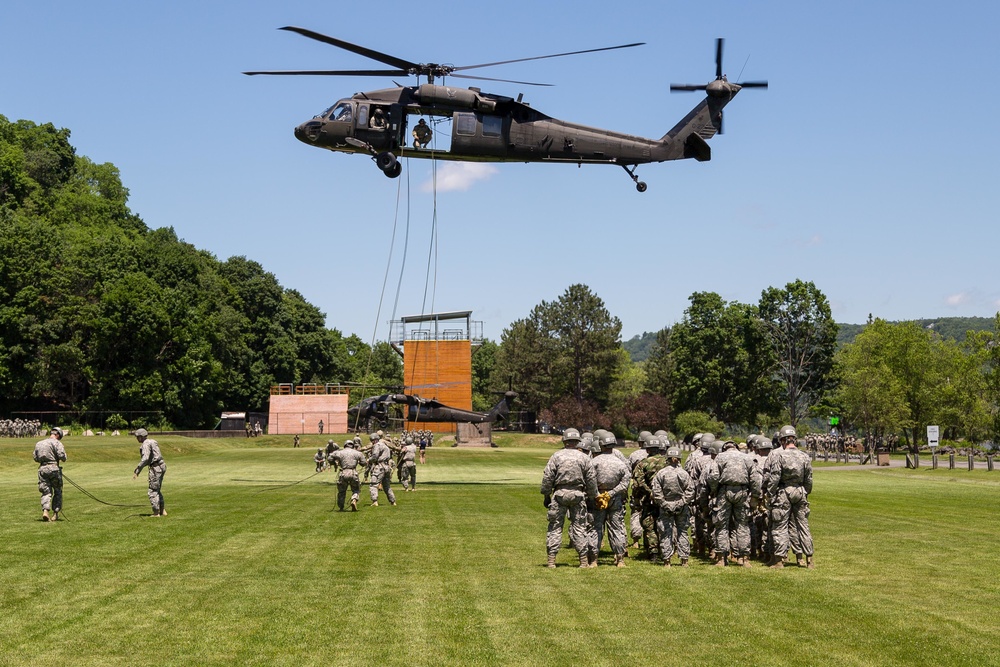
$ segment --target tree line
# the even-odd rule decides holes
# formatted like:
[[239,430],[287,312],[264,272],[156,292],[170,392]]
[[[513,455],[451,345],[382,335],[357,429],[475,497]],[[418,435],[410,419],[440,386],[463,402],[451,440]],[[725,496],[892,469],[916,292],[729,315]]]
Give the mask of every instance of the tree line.
[[766,288],[757,304],[727,302],[715,292],[692,293],[681,321],[657,332],[653,341],[646,341],[647,359],[632,363],[620,340],[621,323],[585,285],[572,285],[555,302],[544,301],[504,330],[499,345],[489,351],[490,384],[496,390],[509,384],[520,392],[522,405],[553,425],[572,425],[585,428],[613,428],[621,434],[652,427],[668,427],[680,437],[698,431],[769,432],[781,424],[840,417],[840,428],[877,437],[897,433],[914,448],[923,440],[926,424],[940,424],[947,439],[982,441],[1000,436],[1000,312],[991,331],[970,331],[961,343],[916,322],[889,323],[875,318],[848,344],[837,347],[838,326],[833,320],[827,298],[813,283],[797,280],[779,288]]
[[297,291],[285,288],[257,262],[242,256],[223,261],[178,239],[172,228],[150,229],[127,206],[128,193],[114,164],[97,164],[75,153],[68,130],[24,120],[12,122],[0,115],[0,412],[59,410],[157,411],[170,426],[213,427],[222,408],[263,410],[272,384],[279,382],[367,381],[373,384],[402,382],[402,363],[386,342],[373,349],[357,336],[326,328],[324,315]]

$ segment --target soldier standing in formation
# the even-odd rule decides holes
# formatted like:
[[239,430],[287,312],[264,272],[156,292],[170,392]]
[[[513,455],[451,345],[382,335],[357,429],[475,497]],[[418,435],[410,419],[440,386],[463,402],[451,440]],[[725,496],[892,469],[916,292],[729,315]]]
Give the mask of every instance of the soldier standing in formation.
[[709,468],[708,483],[710,495],[714,498],[713,522],[715,527],[715,565],[726,566],[730,553],[734,555],[738,564],[749,567],[750,540],[749,517],[750,507],[759,504],[761,492],[761,474],[749,457],[741,452],[733,441],[726,441],[723,446],[723,451],[715,459],[715,465]]
[[551,456],[543,472],[541,491],[547,511],[548,521],[546,545],[548,558],[547,567],[554,568],[557,554],[561,545],[564,522],[568,513],[570,522],[569,530],[571,545],[577,550],[581,567],[597,567],[596,557],[591,561],[588,555],[589,550],[588,539],[586,532],[587,512],[586,500],[596,498],[598,492],[595,473],[590,458],[576,448],[581,439],[578,429],[565,429],[562,440],[564,447]]
[[617,567],[625,567],[624,558],[626,550],[626,534],[624,521],[625,501],[631,476],[631,472],[626,459],[615,447],[617,440],[613,433],[600,429],[594,432],[595,443],[599,446],[600,453],[592,458],[599,494],[597,498],[593,515],[594,529],[597,537],[596,552],[599,553],[605,532]]
[[[641,505],[640,501],[641,491],[637,492],[634,485],[629,500],[630,517],[629,524],[629,533],[632,546],[637,549],[642,538],[641,515]],[[638,436],[639,448],[628,457],[630,476],[634,473],[637,464],[649,456],[648,439],[653,435],[648,431],[641,431]]]
[[352,494],[350,503],[352,511],[357,511],[357,504],[360,492],[360,482],[357,470],[358,465],[363,464],[367,458],[356,449],[357,445],[354,440],[348,438],[344,449],[335,451],[331,454],[333,469],[340,469],[337,483],[338,489],[337,504],[340,511],[344,511],[344,507],[347,488],[351,488]]
[[778,441],[783,448],[772,454],[773,460],[769,460],[767,489],[771,502],[771,527],[774,544],[774,549],[770,567],[781,568],[791,546],[796,556],[796,562],[801,565],[801,556],[805,555],[806,567],[813,569],[813,542],[808,523],[809,509],[808,497],[812,489],[812,470],[810,456],[797,449],[795,428],[787,424],[778,431]]
[[[57,521],[59,513],[62,509],[62,490],[63,486],[62,473],[59,463],[66,461],[66,454],[61,440],[65,434],[59,427],[53,427],[50,432],[50,437],[35,444],[33,459],[39,464],[38,473],[38,488],[41,495],[42,521]],[[53,513],[50,519],[50,509]]]
[[148,466],[148,496],[151,506],[153,516],[166,516],[165,504],[161,490],[166,467],[157,442],[149,437],[146,429],[140,428],[135,431],[135,436],[140,445],[140,461],[133,474],[133,480],[137,478],[142,469]]
[[680,450],[675,446],[667,450],[667,465],[653,477],[652,491],[653,499],[659,509],[657,528],[659,535],[660,554],[664,567],[670,567],[672,555],[676,552],[682,567],[687,567],[690,556],[690,545],[688,534],[690,523],[690,506],[693,502],[694,488],[689,475],[680,466]]
[[647,438],[648,456],[637,464],[632,474],[633,494],[638,497],[640,508],[640,524],[642,528],[643,547],[647,556],[651,561],[658,562],[660,558],[659,543],[659,538],[657,534],[657,521],[659,514],[659,508],[653,497],[653,480],[657,473],[667,465],[666,459],[663,455],[663,443],[659,437],[652,435]]

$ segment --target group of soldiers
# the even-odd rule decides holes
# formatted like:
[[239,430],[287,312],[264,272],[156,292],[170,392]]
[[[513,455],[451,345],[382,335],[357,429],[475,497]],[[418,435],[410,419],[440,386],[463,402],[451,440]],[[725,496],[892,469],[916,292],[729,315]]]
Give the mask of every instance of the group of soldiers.
[[[561,545],[564,522],[569,517],[570,544],[578,552],[580,567],[596,567],[605,532],[617,567],[625,567],[629,537],[636,552],[640,546],[649,560],[669,567],[675,553],[681,566],[686,568],[693,552],[718,566],[737,565],[750,568],[750,559],[757,558],[774,568],[783,568],[791,550],[798,565],[813,568],[813,543],[808,523],[812,476],[811,457],[797,448],[795,428],[784,425],[772,438],[752,434],[745,443],[717,439],[713,433],[698,433],[691,439],[695,448],[682,465],[681,449],[671,444],[665,431],[639,433],[640,449],[627,458],[618,449],[615,434],[602,430],[582,434],[574,428],[563,431],[563,448],[552,455],[543,472],[541,491],[548,514],[547,549],[548,567],[553,567]],[[625,528],[625,505],[630,509],[628,537]]]
[[[49,437],[36,443],[33,454],[33,459],[38,465],[38,488],[41,495],[42,522],[58,521],[62,509],[63,472],[60,464],[68,459],[62,440],[66,433],[61,428],[55,427],[49,431]],[[140,446],[140,462],[133,472],[133,479],[136,479],[143,469],[148,467],[148,496],[152,510],[152,516],[166,516],[167,512],[161,489],[166,466],[157,442],[150,438],[146,429],[139,428],[134,433]]]
[[416,462],[419,451],[420,463],[426,463],[424,449],[429,443],[430,431],[402,432],[398,439],[386,435],[380,430],[369,435],[370,445],[362,448],[362,440],[359,434],[347,440],[342,449],[334,440],[329,440],[326,449],[318,449],[314,458],[317,473],[331,469],[339,472],[337,484],[338,488],[337,503],[339,511],[345,511],[346,493],[349,487],[352,493],[350,504],[351,511],[357,511],[361,482],[358,468],[364,468],[364,480],[369,486],[371,506],[378,507],[379,489],[383,491],[392,506],[396,505],[395,495],[391,488],[392,472],[394,468],[405,492],[414,491],[416,486]]
[[6,419],[0,420],[0,437],[11,437],[16,438],[38,436],[42,428],[40,420],[25,420],[17,418],[15,419]]

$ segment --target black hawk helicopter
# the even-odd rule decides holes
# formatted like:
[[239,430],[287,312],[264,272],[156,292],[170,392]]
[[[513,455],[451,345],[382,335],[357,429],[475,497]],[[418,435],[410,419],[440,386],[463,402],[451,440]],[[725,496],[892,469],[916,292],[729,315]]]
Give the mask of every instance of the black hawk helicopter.
[[[706,140],[722,132],[722,110],[742,88],[767,88],[767,81],[734,83],[728,81],[722,70],[723,39],[716,41],[716,79],[704,85],[673,84],[670,91],[705,91],[706,97],[660,139],[651,139],[567,122],[548,116],[518,99],[482,92],[478,87],[460,88],[435,84],[437,78],[451,77],[534,85],[550,85],[467,75],[456,72],[504,64],[633,47],[639,43],[466,66],[412,62],[299,27],[287,26],[282,29],[379,61],[394,69],[337,70],[250,71],[246,75],[286,75],[426,77],[426,83],[358,93],[337,103],[294,129],[295,136],[304,143],[333,151],[368,154],[387,177],[397,178],[403,170],[398,157],[487,162],[542,162],[621,165],[642,193],[648,188],[635,173],[637,165],[683,159],[711,160],[711,150]],[[452,124],[450,146],[439,150],[431,140],[432,130],[422,117]],[[411,117],[421,117],[412,130],[413,141],[408,145],[407,131]]]
[[390,408],[395,405],[405,406],[406,420],[415,423],[432,423],[451,422],[478,423],[493,422],[508,415],[512,404],[517,396],[517,392],[507,391],[499,402],[488,412],[476,412],[448,406],[435,399],[424,399],[417,395],[401,393],[387,394],[365,398],[358,405],[348,409],[349,426],[355,428],[359,425],[377,424],[383,428],[390,424]]

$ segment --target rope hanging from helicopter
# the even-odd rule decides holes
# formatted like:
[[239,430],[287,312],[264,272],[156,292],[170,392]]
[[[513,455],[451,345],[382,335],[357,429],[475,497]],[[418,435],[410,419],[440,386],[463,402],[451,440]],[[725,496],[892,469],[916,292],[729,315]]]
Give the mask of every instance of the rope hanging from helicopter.
[[[367,383],[375,351],[375,341],[377,334],[378,324],[384,300],[386,288],[394,250],[399,218],[399,209],[402,191],[402,182],[400,179],[397,183],[397,189],[393,225],[387,262],[382,285],[379,302],[369,346],[369,353],[364,375],[361,379],[361,392],[362,398],[367,392],[368,387]],[[393,307],[393,317],[394,319],[402,278],[402,272],[405,262],[409,236],[410,210],[410,198],[409,177],[407,172],[407,199],[404,242],[402,264],[400,271],[400,275]],[[352,429],[350,423],[347,427],[357,433],[360,425],[361,415],[359,411]]]
[[[436,293],[438,262],[437,192],[437,168],[438,164],[437,153],[437,142],[439,133],[436,126],[435,130],[431,137],[431,174],[432,208],[431,229],[429,241],[427,263],[425,271],[425,281],[420,313],[421,319],[427,312],[428,287],[430,289],[430,312],[434,312]],[[434,365],[435,373],[434,385],[441,384],[438,372],[439,347],[434,345],[435,361]],[[404,375],[404,387],[413,387],[417,365],[415,362],[411,367],[410,379],[407,383]],[[420,413],[419,406],[416,412],[417,418],[414,423],[419,424]],[[440,123],[432,118],[431,122],[437,126]]]

